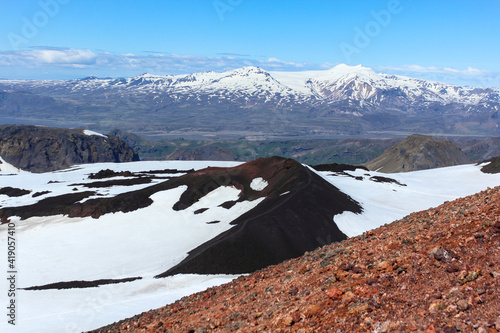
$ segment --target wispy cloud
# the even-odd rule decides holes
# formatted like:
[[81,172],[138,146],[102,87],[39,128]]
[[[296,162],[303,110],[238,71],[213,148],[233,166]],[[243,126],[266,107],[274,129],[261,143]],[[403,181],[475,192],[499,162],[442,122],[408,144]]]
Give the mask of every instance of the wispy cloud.
[[98,56],[93,52],[88,50],[66,49],[34,49],[36,50],[16,51],[8,51],[0,52],[0,66],[23,66],[29,68],[34,68],[43,67],[48,65],[53,66],[91,66],[97,64]]
[[465,69],[459,69],[448,67],[444,67],[412,65],[405,65],[403,66],[380,66],[375,69],[381,72],[404,75],[412,77],[416,77],[431,80],[456,84],[461,84],[480,87],[500,87],[500,73],[469,67]]
[[165,54],[160,52],[150,51],[139,54],[115,54],[103,51],[95,51],[79,49],[46,47],[20,51],[0,51],[0,66],[13,68],[18,67],[23,67],[24,71],[41,69],[48,70],[59,70],[63,69],[70,73],[72,69],[86,69],[90,72],[98,72],[102,75],[109,76],[122,72],[128,75],[132,72],[138,74],[146,72],[157,74],[174,74],[213,70],[218,72],[245,66],[255,66],[270,70],[301,70],[305,67],[319,69],[320,65],[310,65],[303,63],[286,62],[275,58],[270,58],[266,60],[252,58],[247,55],[230,53],[225,53],[214,57],[194,55]]
[[46,46],[30,46],[29,49],[40,50],[58,50],[62,51],[67,50],[70,48],[64,47]]
[[141,51],[144,53],[159,54],[164,54],[168,52],[153,51]]
[[251,55],[246,54],[232,53],[228,52],[224,52],[222,53],[218,53],[218,55],[226,56],[230,56],[245,57],[250,57]]
[[309,67],[310,65],[306,63],[301,63],[289,62],[283,61],[274,57],[272,57],[267,59],[267,64],[276,68],[282,68],[293,67],[297,68],[302,69],[305,67]]

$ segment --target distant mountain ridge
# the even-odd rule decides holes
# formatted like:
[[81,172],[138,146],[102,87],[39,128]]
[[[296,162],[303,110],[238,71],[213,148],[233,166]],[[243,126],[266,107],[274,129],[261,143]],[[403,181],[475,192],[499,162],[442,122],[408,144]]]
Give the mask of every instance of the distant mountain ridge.
[[452,141],[445,139],[441,139],[429,136],[415,134],[408,137],[404,140],[386,149],[380,156],[365,164],[368,169],[388,173],[415,171],[462,164],[467,164],[467,156]]
[[279,95],[288,100],[294,99],[298,101],[312,99],[328,103],[349,99],[374,103],[387,101],[396,97],[403,97],[408,101],[416,101],[454,103],[477,105],[484,102],[500,102],[500,89],[459,86],[397,75],[378,73],[366,67],[341,64],[329,70],[321,71],[287,72],[267,71],[257,67],[244,67],[220,73],[214,71],[176,75],[154,75],[146,73],[134,77],[117,79],[90,77],[75,80],[57,81],[1,80],[7,84],[20,84],[40,91],[52,89],[56,90],[69,88],[73,91],[121,89],[144,93],[167,92],[181,95],[186,94],[188,99],[194,94],[213,94],[210,99],[218,98],[235,100],[246,95],[254,95],[266,102]]
[[341,64],[327,71],[282,72],[268,72],[256,67],[245,67],[220,73],[207,72],[179,75],[158,75],[144,74],[130,78],[102,79],[91,77],[76,80],[58,81],[0,80],[0,93],[3,89],[0,108],[6,116],[36,116],[45,112],[22,100],[11,96],[22,91],[32,93],[30,100],[52,98],[46,100],[54,111],[51,117],[59,119],[62,114],[73,114],[77,109],[79,118],[92,119],[103,125],[144,132],[158,137],[183,134],[202,135],[213,132],[233,137],[254,135],[275,136],[327,136],[394,131],[458,133],[471,133],[494,134],[499,132],[498,112],[500,104],[500,89],[458,86],[402,76],[379,73],[362,66],[349,66]]

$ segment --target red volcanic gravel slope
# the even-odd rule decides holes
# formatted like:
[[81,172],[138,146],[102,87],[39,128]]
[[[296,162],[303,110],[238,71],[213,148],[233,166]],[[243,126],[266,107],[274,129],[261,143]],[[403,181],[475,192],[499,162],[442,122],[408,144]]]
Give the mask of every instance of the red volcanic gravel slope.
[[317,249],[302,256],[239,278],[227,284],[185,297],[168,306],[147,312],[100,329],[95,332],[427,332],[500,332],[500,186],[472,196],[445,203],[437,208],[414,213],[400,220],[353,238]]

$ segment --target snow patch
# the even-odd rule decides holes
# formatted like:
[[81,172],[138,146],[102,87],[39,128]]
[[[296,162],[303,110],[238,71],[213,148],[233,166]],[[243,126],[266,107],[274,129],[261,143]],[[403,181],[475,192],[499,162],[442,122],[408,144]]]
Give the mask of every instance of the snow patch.
[[[500,186],[500,174],[486,174],[480,171],[481,165],[461,165],[427,170],[389,174],[358,169],[354,171],[344,171],[351,176],[336,176],[326,172],[318,172],[335,186],[361,204],[363,211],[360,215],[347,211],[333,217],[334,221],[342,232],[349,237],[357,236],[366,231],[402,218],[414,212],[423,210],[438,206],[448,201],[474,194],[489,187]],[[369,180],[373,176],[379,176],[391,178],[408,186],[400,186],[394,183],[382,183]],[[363,177],[362,182],[353,177]]]
[[9,163],[7,163],[0,155],[0,172],[26,172],[16,167]]
[[100,137],[108,138],[107,136],[97,132],[85,129],[84,131],[83,129],[83,133],[86,135],[91,136],[102,136]]
[[252,189],[255,191],[261,191],[265,189],[268,185],[268,182],[261,177],[259,177],[254,179],[253,179],[250,185],[251,189]]

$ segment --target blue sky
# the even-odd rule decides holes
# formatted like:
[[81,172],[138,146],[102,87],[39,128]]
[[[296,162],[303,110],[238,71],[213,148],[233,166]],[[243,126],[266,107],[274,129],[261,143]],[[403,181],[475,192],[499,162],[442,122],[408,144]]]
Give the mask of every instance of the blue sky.
[[0,78],[67,79],[93,75],[103,77],[133,76],[146,72],[157,74],[176,74],[210,70],[221,71],[248,65],[258,66],[268,70],[284,70],[291,71],[330,68],[340,63],[370,67],[379,72],[400,74],[459,84],[500,87],[500,19],[500,1],[492,0],[467,1],[394,0],[138,0],[1,0],[0,5]]

